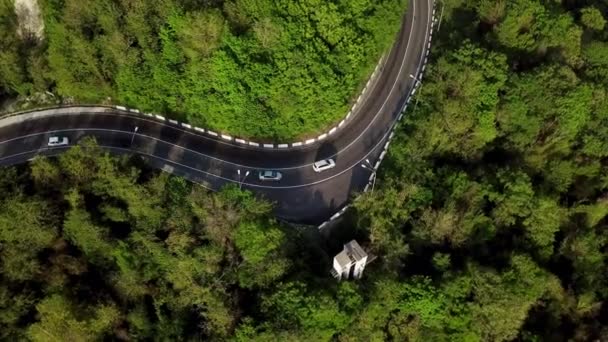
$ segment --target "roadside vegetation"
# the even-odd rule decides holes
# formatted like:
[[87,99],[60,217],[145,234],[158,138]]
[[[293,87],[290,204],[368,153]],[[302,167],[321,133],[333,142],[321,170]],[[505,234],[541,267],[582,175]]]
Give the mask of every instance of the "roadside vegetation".
[[[444,0],[445,12],[424,82],[398,130],[374,190],[356,199],[343,224],[321,240],[315,229],[287,226],[272,218],[271,205],[233,187],[212,194],[179,178],[146,169],[144,159],[106,156],[90,139],[55,159],[39,158],[29,164],[0,171],[0,340],[103,340],[364,341],[608,341],[608,34],[606,1],[566,2],[523,0]],[[353,237],[377,257],[358,282],[337,282],[329,276],[332,255]]]
[[43,12],[46,39],[40,43],[36,37],[22,39],[17,34],[18,21],[13,9],[13,0],[0,0],[0,97],[28,96],[49,90],[65,102],[102,103],[117,103],[182,119],[194,124],[240,136],[276,140],[294,139],[302,135],[316,133],[341,119],[382,55],[393,42],[406,7],[406,0],[341,0],[337,1],[247,0],[206,1],[176,0],[38,0]]
[[38,158],[29,165],[1,169],[0,186],[3,196],[0,206],[0,340],[67,341],[101,340],[104,336],[122,339],[184,340],[204,336],[223,339],[232,334],[246,308],[254,307],[255,293],[277,281],[293,263],[287,256],[284,228],[270,216],[270,204],[254,200],[251,194],[240,192],[235,186],[215,195],[180,178],[146,170],[139,158],[112,157],[101,151],[94,141],[86,139],[56,159]]
[[376,336],[397,341],[413,340],[428,341],[458,340],[505,341],[608,341],[608,261],[608,31],[606,25],[608,5],[605,1],[546,1],[524,0],[493,1],[483,0],[467,1],[445,0],[444,19],[432,52],[433,59],[419,92],[396,136],[375,191],[356,200],[354,220],[377,254],[383,256],[380,275],[373,275],[371,302],[378,301],[376,312],[366,307],[349,332],[366,341]]

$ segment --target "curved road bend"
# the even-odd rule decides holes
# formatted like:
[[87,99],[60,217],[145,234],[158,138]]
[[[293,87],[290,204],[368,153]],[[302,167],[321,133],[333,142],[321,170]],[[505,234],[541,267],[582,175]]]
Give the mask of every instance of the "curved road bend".
[[[58,154],[66,148],[48,149],[46,144],[50,135],[68,136],[73,142],[85,136],[95,136],[100,145],[118,153],[134,152],[147,156],[153,165],[201,184],[212,189],[218,189],[225,184],[238,182],[237,170],[241,170],[242,187],[249,189],[276,203],[276,214],[286,220],[311,224],[319,224],[348,203],[351,193],[363,191],[371,173],[359,165],[366,159],[376,161],[405,102],[416,82],[409,74],[418,75],[426,54],[432,22],[433,0],[411,0],[397,40],[372,86],[368,91],[348,124],[326,139],[315,144],[283,149],[263,149],[224,141],[145,116],[135,115],[104,107],[74,107],[43,111],[24,121],[20,121],[18,116],[0,120],[0,165],[20,164],[38,154]],[[259,182],[256,171],[262,169],[280,170],[284,176],[280,182]],[[336,167],[321,173],[315,173],[310,166],[314,161],[331,157],[336,160]],[[243,181],[246,171],[251,172]],[[139,130],[134,134],[135,126]]]

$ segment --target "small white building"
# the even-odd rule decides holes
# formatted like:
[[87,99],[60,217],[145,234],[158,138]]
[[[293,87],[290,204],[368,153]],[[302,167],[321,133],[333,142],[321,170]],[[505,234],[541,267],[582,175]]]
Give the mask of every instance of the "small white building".
[[353,240],[344,245],[344,249],[334,257],[333,264],[333,268],[331,271],[332,275],[339,280],[346,279],[357,279],[361,278],[363,271],[368,260],[368,255],[355,240]]

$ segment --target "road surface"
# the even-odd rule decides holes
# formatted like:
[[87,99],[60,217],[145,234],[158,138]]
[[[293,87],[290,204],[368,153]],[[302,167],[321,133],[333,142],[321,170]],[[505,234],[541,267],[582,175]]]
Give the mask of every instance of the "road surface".
[[[147,157],[152,165],[189,179],[216,191],[227,183],[237,183],[276,203],[276,215],[290,221],[316,225],[326,220],[347,204],[354,194],[362,191],[369,182],[371,171],[360,166],[367,158],[374,165],[385,147],[394,126],[419,79],[430,43],[433,21],[433,0],[411,0],[396,41],[358,105],[352,112],[352,118],[338,130],[318,141],[300,146],[286,145],[270,148],[245,144],[206,134],[180,124],[110,107],[76,107],[52,109],[14,116],[0,120],[0,165],[10,165],[23,162],[38,154],[53,155],[64,151],[65,147],[47,148],[48,137],[56,135],[67,136],[73,142],[85,136],[95,136],[100,145],[115,152],[138,153]],[[259,170],[278,170],[284,175],[280,182],[261,182],[256,175]],[[313,171],[312,162],[332,157],[337,163],[335,168],[319,173]]]

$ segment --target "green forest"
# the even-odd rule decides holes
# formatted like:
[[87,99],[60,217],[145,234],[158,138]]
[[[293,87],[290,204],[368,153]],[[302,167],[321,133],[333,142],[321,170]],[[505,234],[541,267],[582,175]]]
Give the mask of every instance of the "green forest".
[[46,35],[41,42],[33,37],[22,39],[15,34],[18,23],[13,6],[13,0],[0,0],[0,98],[20,95],[25,96],[49,90],[69,103],[116,103],[185,120],[193,124],[241,136],[268,139],[292,139],[324,129],[343,118],[382,55],[392,44],[406,7],[406,0],[203,0],[38,0],[42,9]]
[[[64,341],[111,340],[309,341],[608,341],[608,24],[608,3],[604,0],[442,0],[443,14],[424,80],[395,135],[374,190],[353,198],[353,206],[338,226],[326,231],[283,223],[272,217],[272,205],[232,186],[213,194],[180,178],[149,169],[139,156],[109,156],[88,139],[57,158],[38,158],[27,164],[0,170],[0,340]],[[353,237],[378,258],[367,266],[362,280],[338,282],[329,275],[333,255]]]

